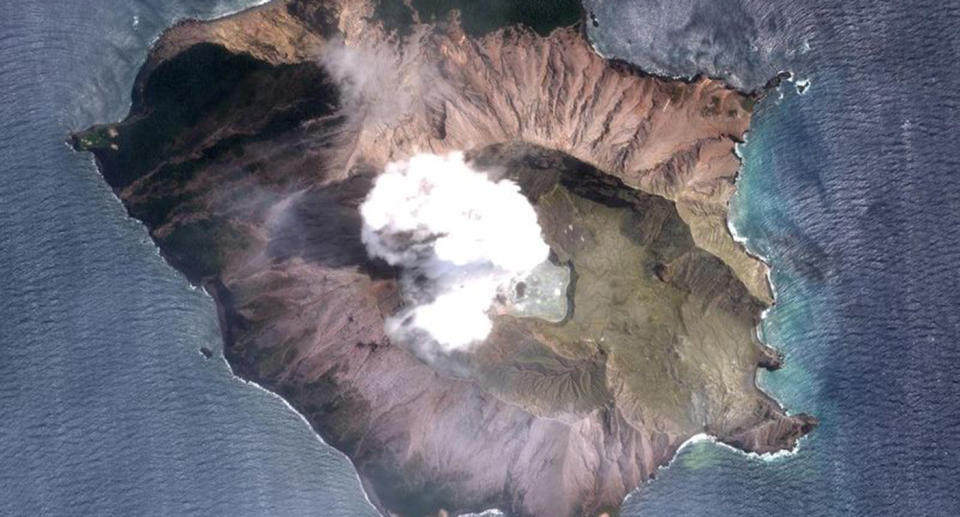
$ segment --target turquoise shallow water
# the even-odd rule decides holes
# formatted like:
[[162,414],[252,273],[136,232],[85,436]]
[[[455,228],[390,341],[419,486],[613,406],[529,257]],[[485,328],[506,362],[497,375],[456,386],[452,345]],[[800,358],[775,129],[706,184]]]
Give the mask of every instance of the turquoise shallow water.
[[960,495],[953,486],[960,475],[960,378],[955,367],[960,359],[960,282],[955,274],[960,256],[960,182],[954,132],[960,121],[960,78],[954,65],[960,56],[960,35],[953,29],[960,18],[958,2],[855,2],[681,1],[648,5],[614,0],[584,2],[600,22],[590,33],[600,50],[662,73],[686,75],[701,72],[728,77],[739,85],[756,86],[782,69],[813,82],[802,96],[790,82],[760,105],[742,152],[744,163],[738,193],[732,204],[733,226],[751,248],[771,262],[778,301],[762,325],[763,338],[786,353],[782,371],[760,374],[758,382],[793,411],[812,412],[822,423],[801,445],[795,455],[764,462],[705,442],[684,450],[672,467],[626,502],[624,515],[960,515]]
[[[784,98],[773,95],[761,104],[745,144],[739,148],[744,163],[731,210],[731,225],[739,237],[746,238],[748,248],[774,265],[771,278],[776,290],[777,304],[768,311],[759,332],[763,340],[783,351],[786,367],[775,372],[759,371],[758,384],[791,411],[816,414],[823,424],[811,435],[803,439],[794,454],[767,458],[748,457],[740,452],[708,442],[695,443],[683,449],[670,467],[661,471],[661,477],[630,497],[624,507],[624,515],[799,515],[803,514],[834,515],[856,513],[855,496],[843,486],[848,468],[835,455],[837,409],[824,389],[824,364],[829,358],[830,335],[837,330],[832,317],[829,288],[819,272],[809,271],[817,264],[793,264],[795,258],[783,256],[802,245],[801,238],[790,234],[797,230],[785,208],[791,202],[777,175],[768,173],[789,155],[784,148],[796,145],[788,136],[798,103],[812,102],[814,90],[800,97],[790,82],[781,88]],[[789,503],[789,501],[818,501],[817,505]]]
[[822,333],[830,332],[831,318],[829,292],[815,261],[823,257],[816,256],[804,263],[802,254],[791,255],[791,247],[802,248],[802,239],[789,237],[792,226],[789,214],[782,213],[782,208],[790,206],[791,198],[777,184],[777,177],[767,172],[777,168],[775,161],[787,155],[783,147],[793,148],[799,144],[780,135],[794,133],[790,128],[798,104],[815,101],[814,94],[798,95],[792,83],[787,83],[761,104],[745,143],[738,147],[743,163],[736,193],[731,201],[729,225],[750,251],[772,265],[770,280],[775,290],[777,302],[766,314],[759,331],[760,339],[780,349],[787,367],[775,372],[759,371],[757,383],[793,412],[807,412],[821,415],[824,409],[817,391],[822,382],[817,376],[819,369],[817,361],[825,355],[816,349],[824,341]]
[[[586,0],[598,23],[587,27],[601,50],[663,73],[688,74],[703,71],[752,86],[787,68],[814,82],[802,97],[791,84],[761,105],[742,153],[746,162],[733,208],[735,228],[771,263],[779,301],[763,323],[763,338],[786,353],[786,367],[758,380],[791,410],[815,413],[823,423],[792,456],[764,462],[709,443],[691,445],[658,478],[626,501],[624,515],[960,515],[960,407],[960,310],[960,162],[953,153],[960,116],[958,2],[804,2],[737,0],[643,3],[630,0]],[[162,262],[141,226],[127,218],[87,156],[71,152],[62,142],[69,131],[125,115],[134,74],[158,31],[180,17],[216,15],[243,6],[235,1],[82,0],[66,3],[9,0],[0,5],[0,200],[0,515],[372,515],[347,460],[315,439],[301,419],[274,397],[234,380],[223,361],[203,359],[199,347],[220,348],[213,303]]]

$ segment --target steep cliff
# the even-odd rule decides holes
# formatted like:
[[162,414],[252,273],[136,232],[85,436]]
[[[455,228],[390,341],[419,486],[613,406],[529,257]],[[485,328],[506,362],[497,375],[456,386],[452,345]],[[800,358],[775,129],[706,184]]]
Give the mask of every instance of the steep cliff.
[[[707,78],[688,82],[659,79],[597,56],[575,28],[560,28],[545,36],[516,25],[473,38],[464,33],[455,16],[441,23],[420,23],[415,11],[404,27],[384,26],[372,1],[279,0],[221,20],[180,23],[159,39],[137,79],[130,116],[120,124],[97,126],[74,136],[74,146],[94,152],[106,178],[133,216],[144,221],[168,261],[215,297],[220,313],[225,355],[237,374],[277,392],[304,414],[321,436],[352,459],[373,502],[386,513],[418,515],[499,508],[515,515],[580,515],[612,510],[693,435],[704,431],[742,449],[764,453],[789,448],[816,423],[812,416],[789,416],[753,383],[757,366],[778,367],[779,357],[754,337],[761,311],[772,302],[763,265],[734,242],[726,229],[726,211],[739,165],[733,146],[747,129],[754,98]],[[422,152],[465,151],[475,167],[516,181],[535,208],[555,262],[571,269],[570,312],[561,323],[497,314],[490,338],[472,349],[427,362],[386,337],[383,321],[402,306],[396,269],[368,256],[361,241],[359,205],[386,164]]]

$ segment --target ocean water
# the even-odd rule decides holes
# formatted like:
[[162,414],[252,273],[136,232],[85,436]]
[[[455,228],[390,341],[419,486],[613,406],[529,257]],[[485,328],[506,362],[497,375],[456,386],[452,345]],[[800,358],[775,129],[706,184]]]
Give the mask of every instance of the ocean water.
[[[340,453],[322,444],[303,420],[276,397],[235,379],[219,355],[220,341],[213,302],[162,261],[141,224],[130,219],[99,176],[89,155],[75,153],[63,143],[70,131],[101,121],[118,120],[128,110],[131,81],[158,31],[182,17],[209,17],[244,6],[238,1],[195,1],[77,0],[68,2],[3,0],[0,11],[0,294],[0,515],[377,515],[364,496],[352,466]],[[208,361],[199,351],[204,345],[218,354]]]
[[785,352],[785,369],[759,375],[760,384],[793,411],[812,412],[822,419],[821,426],[802,442],[796,454],[764,462],[705,442],[692,445],[658,479],[628,499],[624,515],[960,515],[960,376],[956,369],[960,361],[960,161],[954,153],[960,121],[960,2],[695,1],[655,2],[588,0],[585,4],[598,21],[587,30],[603,54],[625,58],[663,75],[720,75],[745,88],[756,87],[782,69],[811,84],[800,95],[795,83],[787,83],[761,104],[741,153],[744,160],[738,192],[732,203],[732,225],[751,250],[770,261],[778,301],[762,325],[763,339]]
[[[811,83],[802,96],[791,82],[761,104],[741,153],[745,160],[730,223],[751,249],[771,262],[778,303],[763,322],[762,337],[785,352],[786,367],[758,380],[791,410],[815,413],[823,422],[792,456],[758,460],[707,442],[692,444],[654,481],[627,499],[625,516],[694,515],[960,515],[960,373],[960,161],[954,153],[960,121],[960,5],[956,2],[905,2],[748,0],[585,0],[589,34],[603,54],[627,59],[653,72],[672,75],[712,74],[749,89],[784,69]],[[89,156],[71,152],[63,142],[68,132],[95,122],[121,119],[129,106],[129,88],[149,45],[163,27],[184,16],[209,17],[243,7],[240,0],[79,0],[68,2],[5,0],[0,6],[0,293],[0,515],[374,515],[346,458],[318,441],[304,422],[275,397],[234,379],[222,360],[213,302],[161,261],[141,224],[130,220],[97,173]],[[197,351],[205,345],[216,352],[209,361]]]

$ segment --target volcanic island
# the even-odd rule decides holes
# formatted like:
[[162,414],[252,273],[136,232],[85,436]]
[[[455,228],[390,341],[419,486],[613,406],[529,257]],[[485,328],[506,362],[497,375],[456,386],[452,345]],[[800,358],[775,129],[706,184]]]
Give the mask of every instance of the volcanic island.
[[[370,501],[385,515],[444,515],[497,509],[509,515],[565,516],[616,513],[626,495],[653,477],[686,440],[703,432],[737,449],[764,454],[790,449],[817,424],[814,416],[788,413],[755,385],[757,368],[779,369],[780,355],[757,339],[761,313],[773,303],[766,265],[732,239],[726,214],[740,164],[735,152],[762,92],[743,93],[709,77],[674,81],[595,54],[578,24],[541,33],[518,23],[479,34],[466,33],[456,11],[426,20],[408,3],[391,2],[402,16],[387,17],[379,0],[276,0],[215,21],[182,21],[160,36],[135,80],[130,113],[121,123],[98,125],[71,136],[75,149],[93,152],[102,174],[133,218],[142,221],[167,261],[216,300],[223,340],[223,355],[237,375],[277,393],[302,414],[324,440],[351,458]],[[489,336],[465,349],[425,353],[417,343],[393,338],[387,324],[411,302],[404,287],[425,280],[367,250],[361,207],[386,169],[422,154],[446,156],[452,153],[493,180],[512,182],[533,207],[552,266],[565,274],[560,317],[546,318],[491,306]],[[411,247],[429,244],[410,236]],[[521,282],[512,298],[525,296]]]

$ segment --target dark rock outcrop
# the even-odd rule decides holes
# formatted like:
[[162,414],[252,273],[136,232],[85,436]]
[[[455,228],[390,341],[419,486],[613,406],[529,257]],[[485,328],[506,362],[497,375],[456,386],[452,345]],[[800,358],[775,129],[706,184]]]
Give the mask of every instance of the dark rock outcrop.
[[[136,82],[131,114],[120,124],[95,127],[74,136],[74,146],[94,152],[103,174],[132,215],[145,223],[167,261],[216,298],[224,340],[224,354],[237,374],[278,393],[304,414],[324,439],[351,457],[372,500],[385,514],[420,515],[499,508],[514,515],[583,515],[615,510],[628,492],[652,476],[690,436],[704,431],[745,451],[768,452],[791,448],[816,423],[810,416],[789,416],[754,384],[756,367],[779,368],[780,356],[755,340],[761,311],[771,303],[763,264],[746,254],[726,231],[726,208],[739,165],[732,148],[747,128],[754,98],[707,79],[685,82],[661,80],[598,57],[575,29],[559,29],[544,37],[517,25],[474,38],[463,33],[455,19],[432,25],[413,23],[403,31],[389,31],[375,19],[373,2],[280,0],[221,20],[180,23],[158,41]],[[560,324],[499,314],[490,337],[471,351],[428,364],[384,335],[384,320],[402,304],[395,269],[368,257],[360,240],[359,206],[384,164],[420,152],[442,152],[464,150],[477,167],[516,180],[533,203],[555,258],[572,269],[571,312]]]

